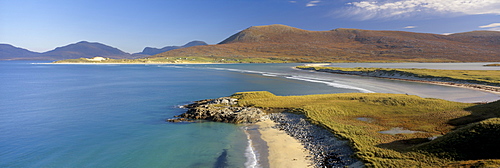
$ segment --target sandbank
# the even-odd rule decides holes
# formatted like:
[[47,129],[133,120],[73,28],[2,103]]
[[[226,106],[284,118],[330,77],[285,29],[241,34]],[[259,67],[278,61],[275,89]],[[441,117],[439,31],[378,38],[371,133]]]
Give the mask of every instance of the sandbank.
[[83,65],[112,65],[119,64],[117,65],[124,64],[138,65],[151,64],[182,64],[180,65],[185,64],[222,64],[220,63],[212,63],[208,62],[198,63],[194,62],[190,63],[185,62],[179,63],[160,62],[151,62],[137,63],[131,62],[133,63],[96,63],[92,62],[86,63],[55,63],[51,62],[53,63],[32,63],[35,64],[66,64]]
[[290,136],[284,131],[279,130],[272,127],[277,124],[270,120],[267,120],[256,123],[259,127],[258,129],[260,133],[263,140],[267,142],[268,149],[269,153],[268,158],[270,167],[275,168],[310,167],[313,167],[310,160],[308,159],[309,153],[299,141]]
[[329,65],[332,65],[329,63],[313,63],[311,64],[304,64],[304,66],[321,67]]

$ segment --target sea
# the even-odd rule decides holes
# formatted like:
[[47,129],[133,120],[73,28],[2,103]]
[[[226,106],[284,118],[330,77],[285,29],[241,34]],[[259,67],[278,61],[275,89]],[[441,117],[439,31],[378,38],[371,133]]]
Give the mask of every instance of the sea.
[[[211,122],[189,123],[171,123],[164,121],[186,111],[182,106],[198,100],[229,96],[236,92],[249,91],[269,91],[279,96],[296,95],[338,93],[400,93],[465,102],[488,102],[500,99],[499,94],[455,87],[356,76],[322,73],[295,69],[292,67],[303,64],[191,64],[187,65],[171,64],[44,64],[48,61],[0,61],[0,167],[90,167],[94,168],[131,167],[171,168],[212,167],[262,167],[258,160],[260,153],[252,144],[244,125]],[[482,63],[336,63],[328,66],[355,67],[437,68],[442,69],[485,69],[500,70],[500,67],[484,67]]]

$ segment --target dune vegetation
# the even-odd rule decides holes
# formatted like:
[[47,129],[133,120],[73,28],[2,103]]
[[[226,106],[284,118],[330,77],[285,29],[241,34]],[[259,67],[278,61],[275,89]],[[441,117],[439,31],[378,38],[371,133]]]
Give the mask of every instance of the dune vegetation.
[[[497,143],[500,120],[500,102],[495,102],[488,104],[479,104],[462,103],[430,98],[422,98],[417,96],[400,94],[366,93],[352,93],[294,96],[277,96],[271,93],[263,91],[264,92],[242,92],[233,94],[232,97],[237,98],[239,106],[247,106],[258,107],[273,112],[279,112],[283,111],[304,114],[311,122],[322,126],[344,139],[349,140],[350,144],[355,151],[355,155],[369,167],[431,167],[465,165],[473,165],[500,166],[500,160],[490,160],[498,158],[499,144]],[[463,152],[483,153],[481,155],[468,155]],[[457,141],[464,142],[459,144],[454,143]],[[471,143],[476,141],[481,143]]]

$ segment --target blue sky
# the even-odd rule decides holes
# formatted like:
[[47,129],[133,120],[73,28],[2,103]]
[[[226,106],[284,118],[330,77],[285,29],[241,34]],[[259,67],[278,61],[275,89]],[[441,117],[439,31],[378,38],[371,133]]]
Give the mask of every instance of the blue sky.
[[353,28],[373,30],[396,30],[439,34],[463,32],[477,30],[493,30],[500,31],[500,0],[339,0],[187,0],[5,0],[0,0],[0,43],[5,43],[39,52],[43,52],[62,46],[80,41],[98,42],[109,45],[130,53],[140,52],[145,47],[161,47],[175,45],[182,45],[193,40],[201,40],[213,45],[236,33],[251,26],[275,24],[282,24],[308,30],[329,30],[339,28]]

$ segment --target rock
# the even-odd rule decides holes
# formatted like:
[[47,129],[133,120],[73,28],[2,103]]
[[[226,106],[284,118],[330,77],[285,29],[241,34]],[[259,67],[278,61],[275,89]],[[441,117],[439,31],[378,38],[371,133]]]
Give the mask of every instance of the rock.
[[174,123],[179,122],[193,122],[195,121],[185,118],[175,118],[171,119],[167,119],[166,121],[171,122],[176,122]]
[[314,163],[314,167],[345,167],[353,164],[357,162],[356,158],[350,157],[355,153],[349,146],[347,141],[339,139],[333,134],[327,130],[319,126],[312,124],[306,120],[304,115],[288,113],[284,112],[285,113],[275,113],[269,114],[270,119],[279,124],[274,127],[284,131],[289,135],[300,141],[311,154],[311,159]]
[[[266,119],[266,114],[261,109],[252,107],[234,107],[237,103],[237,99],[228,97],[221,97],[223,98],[203,100],[185,106],[188,110],[188,111],[176,117],[179,117],[187,119],[206,120],[214,121],[218,122],[237,123],[254,123]],[[180,119],[171,119],[173,121]]]

